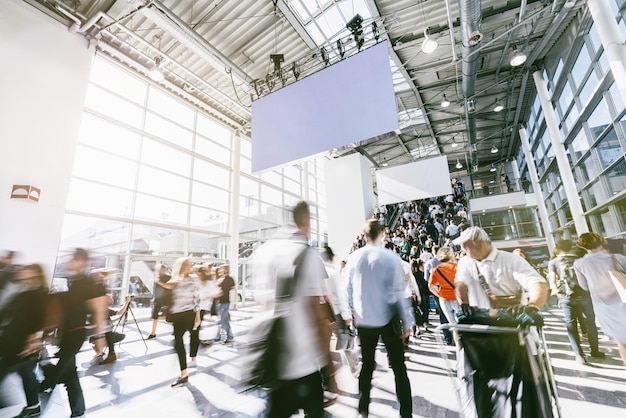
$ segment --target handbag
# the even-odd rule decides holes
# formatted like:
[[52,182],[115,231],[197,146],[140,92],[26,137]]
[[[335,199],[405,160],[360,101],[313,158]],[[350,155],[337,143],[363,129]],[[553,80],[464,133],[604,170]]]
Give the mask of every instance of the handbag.
[[612,253],[611,255],[613,263],[615,269],[608,272],[619,296],[623,303],[626,303],[626,274],[616,258]]
[[478,268],[478,264],[475,264],[479,282],[481,286],[485,292],[488,298],[490,303],[490,307],[494,309],[504,309],[520,305],[522,293],[520,292],[514,295],[509,295],[499,296],[493,295],[489,286],[485,278]]
[[[273,388],[278,386],[280,382],[278,377],[279,355],[283,349],[282,345],[288,340],[285,335],[285,324],[290,314],[289,309],[283,309],[269,318],[265,319],[250,329],[248,343],[244,350],[242,365],[242,382],[254,387]],[[276,301],[282,304],[292,299],[300,273],[301,261],[309,247],[307,246],[295,260],[294,276],[289,278],[279,278],[276,288]]]

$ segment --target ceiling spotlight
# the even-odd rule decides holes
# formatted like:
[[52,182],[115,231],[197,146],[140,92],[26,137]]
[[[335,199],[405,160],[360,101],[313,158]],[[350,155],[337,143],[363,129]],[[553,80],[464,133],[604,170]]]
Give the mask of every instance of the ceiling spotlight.
[[455,167],[458,169],[464,168],[463,167],[463,166],[460,162],[460,160],[457,160],[457,163]]
[[387,163],[386,157],[381,164],[382,167],[387,167],[388,165],[388,161]]
[[493,155],[494,154],[498,152],[498,148],[494,145],[494,147],[493,145],[490,151]]
[[494,107],[493,111],[495,112],[499,112],[503,110],[504,108],[504,107],[500,101],[496,101],[495,107]]
[[495,168],[494,164],[492,164],[490,170],[490,172],[495,172],[496,170],[496,166]]
[[456,141],[454,137],[453,137],[451,145],[453,149],[454,148],[458,147],[458,143]]
[[160,67],[162,62],[162,58],[158,56],[154,58],[154,65],[149,69],[148,74],[149,78],[157,82],[161,81],[164,79],[164,75],[161,68]]
[[443,100],[441,102],[441,107],[446,108],[451,104],[450,101],[448,101],[445,94],[443,94]]
[[527,58],[526,53],[519,51],[516,47],[512,56],[510,60],[510,65],[515,67],[523,65],[526,62]]
[[424,53],[429,54],[433,52],[437,49],[438,45],[438,43],[435,39],[430,36],[429,32],[429,28],[425,28],[427,29],[424,29],[424,39],[422,43],[421,48]]

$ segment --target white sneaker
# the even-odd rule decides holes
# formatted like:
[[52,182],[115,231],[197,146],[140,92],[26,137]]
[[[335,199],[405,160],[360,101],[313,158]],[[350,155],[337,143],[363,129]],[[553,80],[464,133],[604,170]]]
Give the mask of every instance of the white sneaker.
[[90,365],[97,365],[104,360],[104,354],[98,354],[94,356],[90,362]]
[[197,361],[195,360],[189,360],[191,361],[187,362],[187,367],[189,368],[193,368],[197,367]]

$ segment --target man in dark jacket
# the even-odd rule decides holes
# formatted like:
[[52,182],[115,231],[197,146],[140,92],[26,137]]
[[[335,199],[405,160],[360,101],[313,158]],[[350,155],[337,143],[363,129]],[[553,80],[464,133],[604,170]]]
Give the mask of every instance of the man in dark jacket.
[[107,307],[106,296],[88,275],[89,255],[85,249],[77,248],[67,266],[74,274],[69,280],[69,291],[64,295],[63,304],[63,313],[59,331],[62,335],[57,356],[60,360],[55,367],[49,368],[46,372],[46,377],[41,386],[42,390],[53,389],[59,383],[64,383],[67,388],[71,411],[71,417],[83,417],[85,412],[85,405],[83,393],[77,373],[75,356],[79,351],[86,337],[86,331],[85,327],[87,316],[91,312],[96,327],[94,341],[96,345],[102,345],[106,343],[103,330],[105,314]]

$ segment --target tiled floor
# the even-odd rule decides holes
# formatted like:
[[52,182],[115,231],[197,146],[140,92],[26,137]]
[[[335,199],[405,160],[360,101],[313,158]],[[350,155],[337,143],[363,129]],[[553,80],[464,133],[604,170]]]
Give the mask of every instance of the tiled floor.
[[[239,383],[240,369],[238,365],[246,331],[257,315],[252,306],[231,313],[236,341],[231,345],[217,345],[200,349],[197,368],[190,368],[190,382],[184,387],[170,388],[170,384],[178,374],[177,359],[172,347],[171,327],[164,322],[159,325],[158,339],[142,342],[134,322],[127,323],[125,331],[128,336],[117,349],[118,361],[113,365],[88,366],[93,353],[89,345],[85,344],[77,357],[87,406],[87,416],[91,418],[106,417],[118,418],[147,416],[151,418],[170,417],[255,417],[264,415],[265,394],[255,390],[247,390]],[[560,309],[551,307],[546,313],[545,331],[557,380],[562,416],[567,418],[614,417],[626,417],[626,368],[619,358],[615,344],[605,340],[601,341],[601,349],[607,353],[607,359],[592,362],[590,367],[576,364],[568,343]],[[442,359],[442,350],[453,357],[455,348],[438,346],[433,334],[426,334],[421,338],[412,340],[406,358],[411,382],[415,417],[459,417],[459,408],[454,381],[448,374],[454,362]],[[398,417],[398,407],[394,391],[393,374],[388,367],[385,354],[378,351],[378,366],[374,376],[370,417]],[[355,417],[358,397],[357,381],[341,354],[336,353],[337,362],[344,364],[339,370],[338,383],[344,394],[336,404],[326,409],[331,417]],[[0,418],[14,417],[25,404],[19,378],[10,375],[0,386]],[[70,413],[65,388],[59,385],[53,393],[41,395],[44,418],[68,417]],[[214,337],[216,324],[205,322],[201,337]],[[144,337],[149,333],[150,321],[139,321]]]

